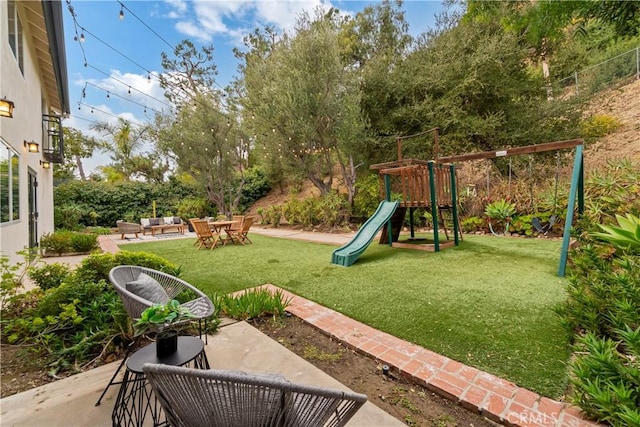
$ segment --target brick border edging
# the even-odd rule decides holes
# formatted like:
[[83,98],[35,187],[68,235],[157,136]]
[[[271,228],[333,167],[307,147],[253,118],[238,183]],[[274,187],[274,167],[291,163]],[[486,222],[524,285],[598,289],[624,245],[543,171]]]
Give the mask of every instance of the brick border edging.
[[287,311],[360,353],[366,354],[387,365],[399,374],[446,398],[457,402],[467,409],[478,413],[496,422],[511,426],[576,427],[598,426],[598,424],[584,419],[579,408],[540,395],[494,375],[466,365],[363,324],[342,314],[273,285],[265,285],[257,287],[281,292],[285,298],[291,298]]

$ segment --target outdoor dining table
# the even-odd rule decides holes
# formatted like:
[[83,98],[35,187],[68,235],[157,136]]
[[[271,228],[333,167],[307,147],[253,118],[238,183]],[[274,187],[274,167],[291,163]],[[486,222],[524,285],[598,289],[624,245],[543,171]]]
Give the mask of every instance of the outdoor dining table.
[[221,234],[223,230],[226,234],[226,238],[222,240],[225,246],[228,242],[233,242],[233,238],[231,236],[230,230],[233,225],[238,223],[239,221],[226,220],[224,221],[214,221],[208,223],[210,228],[216,233]]

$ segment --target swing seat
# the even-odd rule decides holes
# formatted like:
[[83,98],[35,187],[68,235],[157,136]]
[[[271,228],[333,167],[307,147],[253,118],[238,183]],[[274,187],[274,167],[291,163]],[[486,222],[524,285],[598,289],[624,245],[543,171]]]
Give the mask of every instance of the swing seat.
[[546,234],[551,230],[556,221],[556,215],[552,215],[550,218],[548,223],[543,225],[540,220],[540,219],[536,217],[532,218],[532,224],[537,231]]

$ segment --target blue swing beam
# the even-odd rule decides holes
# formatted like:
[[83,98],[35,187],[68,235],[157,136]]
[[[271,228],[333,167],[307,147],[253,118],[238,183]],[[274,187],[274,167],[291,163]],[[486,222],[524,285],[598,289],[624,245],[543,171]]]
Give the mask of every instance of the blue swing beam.
[[555,151],[575,148],[574,163],[572,171],[572,178],[564,227],[563,240],[558,270],[558,277],[564,277],[565,275],[572,227],[575,211],[576,199],[578,204],[578,215],[584,214],[584,164],[583,153],[584,139],[572,139],[519,147],[510,148],[501,150],[462,154],[454,156],[442,157],[438,159],[439,162],[448,163],[452,163],[483,159],[487,159],[551,151]]

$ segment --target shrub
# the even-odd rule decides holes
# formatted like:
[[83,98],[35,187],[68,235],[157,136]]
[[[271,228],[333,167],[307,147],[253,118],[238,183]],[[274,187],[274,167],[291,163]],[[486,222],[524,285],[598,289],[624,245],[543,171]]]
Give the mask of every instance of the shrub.
[[271,224],[275,227],[279,227],[281,221],[282,215],[282,205],[272,205],[264,212],[264,216],[267,222],[267,223]]
[[108,275],[110,270],[117,265],[137,265],[162,271],[173,274],[177,271],[179,272],[180,268],[161,257],[154,254],[139,252],[121,251],[115,254],[106,253],[98,254],[93,254],[85,258],[77,268],[75,273],[79,281],[90,282],[97,282],[101,280],[108,281]]
[[60,203],[56,199],[56,205],[54,209],[54,224],[57,229],[63,229],[72,230],[81,228],[81,219],[85,210],[82,206],[75,203]]
[[24,274],[24,268],[29,263],[21,263],[11,264],[8,256],[0,255],[0,308],[4,309],[6,303],[17,294],[22,285],[21,281]]
[[337,192],[333,191],[323,196],[319,206],[318,218],[321,224],[327,227],[334,228],[344,224],[347,220],[349,216],[349,206],[345,197]]
[[369,174],[364,177],[357,180],[356,185],[356,193],[354,199],[353,215],[360,218],[369,218],[376,210],[380,202],[379,182],[379,178],[377,174]]
[[572,364],[573,375],[571,380],[575,393],[572,400],[589,416],[598,420],[606,421],[613,425],[625,426],[640,425],[640,377],[638,369],[638,360],[640,356],[640,327],[635,329],[628,328],[618,331],[618,339],[600,338],[590,333],[580,339],[577,346],[578,352],[575,360]]
[[41,249],[46,253],[52,253],[56,254],[61,255],[65,253],[71,252],[71,231],[62,230],[57,232],[44,234],[41,238],[40,243]]
[[73,233],[70,240],[70,244],[72,252],[90,252],[98,248],[98,244],[97,235],[92,233],[91,234],[83,233]]
[[284,299],[281,291],[272,292],[265,289],[250,289],[236,295],[214,295],[214,304],[224,314],[234,319],[243,320],[253,319],[265,315],[280,316],[284,315],[286,308],[290,303],[290,299]]
[[531,237],[537,234],[537,231],[532,224],[532,220],[534,217],[539,218],[541,222],[548,224],[549,215],[546,215],[546,219],[536,214],[537,215],[522,215],[517,217],[513,219],[510,225],[510,231],[517,234],[526,236]]
[[472,216],[461,221],[461,225],[463,232],[467,233],[471,233],[482,230],[484,229],[485,223],[483,219],[476,216]]
[[[176,274],[180,273],[180,268],[155,255],[122,251],[117,254],[94,254],[85,258],[75,271],[70,271],[69,267],[61,264],[54,264],[33,270],[32,274],[46,291],[39,289],[11,297],[6,306],[2,306],[3,334],[8,342],[25,344],[38,354],[44,356],[51,371],[74,369],[114,350],[116,346],[126,345],[132,339],[132,331],[129,319],[119,298],[108,281],[108,273],[113,266],[123,264],[140,265]],[[215,326],[219,323],[215,320],[210,323]]]
[[619,120],[612,116],[606,115],[593,115],[586,119],[580,124],[581,136],[587,140],[594,140],[605,136],[611,133],[621,126],[622,124]]
[[209,215],[212,212],[206,199],[202,198],[187,198],[180,201],[177,206],[177,216],[181,217],[187,221],[192,218],[202,218]]
[[71,252],[79,252],[86,253],[90,252],[98,247],[97,235],[93,234],[82,233],[66,230],[61,230],[53,233],[49,233],[42,236],[40,244],[42,250],[46,253],[53,253],[59,255]]
[[263,197],[270,191],[271,187],[264,172],[260,169],[256,167],[252,167],[245,172],[244,181],[241,197],[238,206],[238,211],[243,212],[247,209],[257,200]]
[[28,276],[43,290],[57,287],[68,278],[71,273],[68,265],[57,263],[48,264],[38,267],[32,267],[28,269]]
[[[605,421],[613,425],[637,425],[640,421],[640,373],[638,363],[640,355],[640,266],[640,254],[637,250],[640,236],[635,233],[640,229],[636,215],[628,214],[624,217],[618,216],[619,227],[602,225],[598,227],[605,232],[584,232],[578,236],[583,244],[571,253],[571,274],[567,290],[568,296],[567,301],[557,309],[563,324],[576,343],[576,356],[570,365],[574,374],[571,380],[574,392],[571,398],[590,416],[599,421]],[[604,180],[612,195],[617,193],[611,181]],[[615,196],[602,199],[616,206],[619,202]],[[604,205],[600,214],[611,210],[611,206]]]

